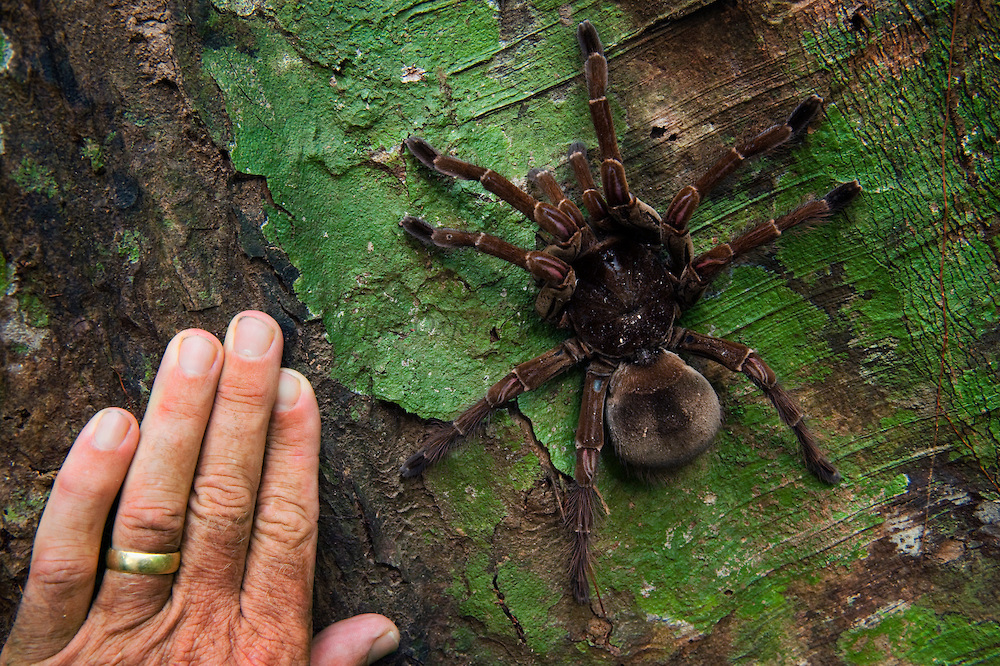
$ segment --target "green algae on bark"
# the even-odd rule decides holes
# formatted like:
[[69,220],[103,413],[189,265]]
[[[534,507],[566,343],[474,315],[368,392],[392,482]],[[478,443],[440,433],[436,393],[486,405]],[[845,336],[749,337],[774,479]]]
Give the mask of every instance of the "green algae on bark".
[[[883,608],[866,622],[841,636],[840,644],[845,663],[860,666],[883,664],[890,655],[907,663],[917,665],[974,663],[989,664],[1000,660],[1000,622],[985,620],[973,621],[961,616],[937,613],[932,609],[906,603],[900,603]],[[971,656],[976,662],[967,661]]]

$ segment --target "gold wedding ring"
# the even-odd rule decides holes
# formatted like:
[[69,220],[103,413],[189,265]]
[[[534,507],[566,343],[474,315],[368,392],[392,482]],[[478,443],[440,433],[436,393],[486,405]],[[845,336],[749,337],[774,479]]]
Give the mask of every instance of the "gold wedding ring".
[[180,563],[180,552],[166,553],[150,553],[121,550],[109,547],[106,554],[106,567],[110,570],[126,573],[159,575],[170,574],[178,570]]

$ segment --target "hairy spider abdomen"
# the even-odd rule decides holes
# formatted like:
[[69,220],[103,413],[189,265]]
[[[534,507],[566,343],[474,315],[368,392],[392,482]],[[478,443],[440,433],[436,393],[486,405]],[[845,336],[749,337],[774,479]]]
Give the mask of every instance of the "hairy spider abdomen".
[[572,263],[577,279],[576,289],[565,310],[578,337],[598,353],[613,358],[623,358],[642,363],[648,362],[670,333],[677,310],[672,282],[661,259],[646,246],[628,239],[618,238],[603,243]]
[[617,456],[630,470],[669,468],[688,463],[708,448],[721,424],[721,407],[715,391],[704,377],[675,354],[660,350],[651,363],[645,366],[625,363],[617,368],[611,378],[606,405],[606,424]]

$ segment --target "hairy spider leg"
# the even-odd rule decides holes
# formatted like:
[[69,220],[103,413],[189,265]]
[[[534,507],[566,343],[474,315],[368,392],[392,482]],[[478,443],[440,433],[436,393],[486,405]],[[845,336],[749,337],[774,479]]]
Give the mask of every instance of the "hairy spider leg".
[[518,365],[507,375],[488,390],[485,396],[467,409],[450,423],[444,423],[424,441],[421,449],[405,461],[400,470],[402,477],[413,477],[422,473],[425,468],[437,462],[463,438],[479,426],[488,415],[524,392],[534,390],[545,382],[557,376],[590,357],[591,352],[584,344],[573,337],[554,348],[524,363]]
[[596,30],[588,20],[579,25],[577,34],[584,61],[584,71],[588,89],[590,113],[599,144],[602,161],[601,168],[604,190],[609,203],[614,207],[631,205],[633,197],[629,191],[618,145],[609,102],[606,96],[608,81],[608,63],[605,57],[602,43]]
[[783,216],[760,224],[727,243],[723,243],[693,259],[682,274],[677,292],[683,310],[695,303],[710,283],[727,265],[746,252],[775,240],[783,232],[797,225],[810,220],[824,220],[845,207],[862,192],[860,185],[856,180],[838,186],[826,194],[823,198],[809,201]]
[[477,180],[488,191],[496,195],[532,220],[553,237],[557,245],[568,247],[579,243],[580,228],[572,218],[555,206],[539,201],[516,186],[510,181],[494,171],[441,153],[420,137],[410,137],[405,140],[405,144],[412,154],[424,165],[444,175],[465,180]]
[[[606,95],[608,83],[608,65],[600,38],[594,26],[588,21],[584,21],[578,26],[577,35],[584,61],[584,71],[588,89],[590,115],[598,140],[601,156],[600,174],[606,203],[618,221],[646,236],[656,237],[659,233],[660,217],[652,208],[635,197],[629,190],[625,171],[616,136],[609,102]],[[571,152],[571,163],[576,153]]]
[[567,526],[573,533],[573,539],[570,563],[570,574],[574,597],[578,603],[588,603],[590,596],[590,575],[592,564],[590,545],[594,524],[594,507],[599,496],[595,481],[600,454],[605,441],[605,406],[610,378],[614,371],[614,365],[596,359],[588,365],[584,381],[579,421],[575,438],[576,457],[575,482],[568,493],[566,518]]
[[400,222],[400,226],[411,235],[425,243],[444,248],[471,247],[483,253],[499,258],[525,270],[538,280],[546,284],[558,287],[575,284],[574,269],[562,259],[540,251],[528,251],[507,242],[495,236],[481,232],[470,232],[449,228],[434,228],[421,218],[406,216]]
[[667,251],[674,274],[679,277],[691,261],[693,250],[688,227],[689,220],[701,201],[717,184],[734,171],[747,159],[773,149],[787,141],[802,130],[817,112],[823,101],[820,97],[813,95],[799,104],[784,123],[770,127],[749,140],[737,144],[716,161],[696,182],[681,189],[674,198],[663,216],[660,228],[661,242]]
[[673,350],[684,351],[713,360],[731,371],[743,373],[769,398],[784,423],[793,430],[799,442],[806,467],[820,480],[829,484],[837,484],[842,476],[821,451],[804,422],[804,414],[792,396],[780,386],[774,373],[753,349],[738,343],[697,333],[690,330],[678,327],[672,333],[666,347]]
[[469,232],[448,228],[434,228],[421,218],[406,216],[400,222],[400,226],[408,233],[424,243],[444,248],[471,247],[481,252],[504,260],[527,271],[541,283],[535,309],[543,319],[556,321],[576,288],[575,271],[568,263],[546,251],[528,251],[507,242],[495,236],[481,232]]

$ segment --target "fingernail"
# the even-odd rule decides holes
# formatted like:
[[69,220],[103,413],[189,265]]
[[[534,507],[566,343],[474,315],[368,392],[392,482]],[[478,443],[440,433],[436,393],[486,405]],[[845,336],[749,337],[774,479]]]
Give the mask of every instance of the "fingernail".
[[102,412],[96,425],[93,437],[93,445],[97,450],[111,451],[119,447],[123,442],[131,427],[131,422],[119,411],[112,409]]
[[298,401],[302,391],[302,386],[298,375],[286,369],[282,368],[279,375],[278,389],[275,404],[275,409],[281,411],[287,411],[294,407]]
[[239,319],[236,326],[234,337],[234,348],[237,353],[248,358],[258,358],[268,351],[274,339],[273,329],[262,321],[252,316],[244,316]]
[[216,347],[206,339],[198,335],[189,335],[180,342],[178,353],[178,362],[183,371],[190,376],[202,376],[207,374],[214,364],[217,353]]
[[375,640],[369,651],[366,663],[371,664],[385,656],[397,650],[399,645],[400,636],[397,630],[394,628],[383,634]]

